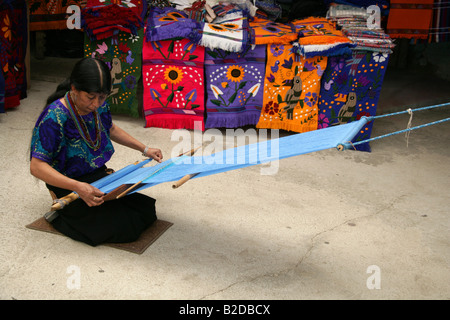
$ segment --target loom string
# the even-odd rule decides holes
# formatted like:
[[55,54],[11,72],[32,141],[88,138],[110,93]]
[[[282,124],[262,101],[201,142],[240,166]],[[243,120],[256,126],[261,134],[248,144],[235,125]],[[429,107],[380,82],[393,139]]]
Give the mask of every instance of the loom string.
[[402,130],[376,137],[360,141],[352,143],[354,144],[352,145],[358,145],[364,143],[370,142],[376,140],[387,137],[397,134],[422,128],[433,125],[441,123],[450,120],[450,118],[446,118],[441,120],[425,124],[407,129]]
[[410,120],[406,129],[394,132],[376,137],[371,138],[360,141],[354,142],[353,145],[357,145],[369,142],[401,133],[406,133],[418,129],[445,122],[450,120],[450,118],[446,118],[425,124],[413,127],[409,127],[412,121],[412,115],[413,111],[421,111],[446,106],[450,106],[450,102],[441,104],[413,109],[410,108],[404,111],[397,112],[388,114],[369,117],[370,120],[374,120],[380,118],[391,116],[408,113],[410,114]]
[[412,123],[413,113],[411,108],[410,108],[407,110],[410,115],[410,117],[407,125],[407,129],[408,131],[405,133],[406,143],[407,148],[409,143],[409,138],[411,131],[412,130],[409,130],[411,127]]

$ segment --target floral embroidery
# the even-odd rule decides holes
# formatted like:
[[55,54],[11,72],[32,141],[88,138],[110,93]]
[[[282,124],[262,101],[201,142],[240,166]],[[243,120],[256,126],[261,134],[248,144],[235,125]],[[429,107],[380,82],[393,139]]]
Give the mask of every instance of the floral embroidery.
[[240,66],[234,65],[230,67],[229,67],[227,71],[227,77],[230,81],[235,82],[241,82],[244,77],[244,69]]
[[179,68],[174,66],[170,66],[165,70],[164,75],[165,80],[173,84],[176,84],[183,80],[183,73]]
[[279,111],[279,107],[278,103],[274,103],[273,101],[269,101],[266,105],[264,111],[270,115],[274,115],[278,113]]
[[10,41],[11,41],[12,37],[12,33],[10,28],[11,26],[10,22],[9,17],[7,14],[4,19],[4,23],[5,25],[2,29],[2,30],[4,33],[4,37]]

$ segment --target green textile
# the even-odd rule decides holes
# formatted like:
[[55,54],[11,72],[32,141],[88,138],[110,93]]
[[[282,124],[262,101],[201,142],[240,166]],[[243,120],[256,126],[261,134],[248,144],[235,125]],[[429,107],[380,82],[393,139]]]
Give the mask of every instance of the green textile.
[[125,114],[136,118],[140,116],[137,90],[142,71],[142,51],[144,35],[144,30],[140,29],[137,36],[124,32],[119,32],[118,35],[110,38],[93,41],[85,34],[84,45],[84,50],[85,56],[90,56],[98,58],[106,62],[111,70],[112,84],[112,92],[108,99],[110,109],[112,114]]

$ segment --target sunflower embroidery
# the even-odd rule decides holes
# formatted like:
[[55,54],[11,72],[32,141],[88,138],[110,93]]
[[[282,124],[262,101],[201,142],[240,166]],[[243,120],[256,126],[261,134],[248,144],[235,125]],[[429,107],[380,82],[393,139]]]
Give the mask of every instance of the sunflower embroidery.
[[174,66],[170,66],[172,67],[169,67],[165,70],[164,75],[165,80],[173,84],[176,84],[180,82],[183,78],[183,72],[178,68]]
[[233,65],[234,66],[230,66],[227,71],[227,75],[226,75],[228,79],[229,80],[233,82],[241,82],[244,77],[244,70],[241,66]]

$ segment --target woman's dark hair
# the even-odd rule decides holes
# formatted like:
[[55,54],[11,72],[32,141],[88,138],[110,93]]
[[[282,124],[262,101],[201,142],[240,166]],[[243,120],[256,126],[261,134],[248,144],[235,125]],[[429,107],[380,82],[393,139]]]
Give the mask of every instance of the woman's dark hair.
[[82,59],[76,63],[69,78],[60,84],[58,86],[55,92],[47,98],[46,106],[58,99],[62,98],[66,92],[70,90],[72,84],[78,90],[88,92],[103,93],[109,95],[111,91],[112,83],[110,71],[106,63],[101,60],[94,58],[88,57]]

